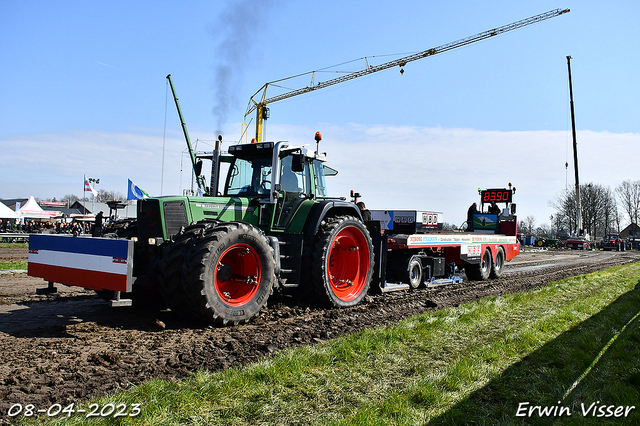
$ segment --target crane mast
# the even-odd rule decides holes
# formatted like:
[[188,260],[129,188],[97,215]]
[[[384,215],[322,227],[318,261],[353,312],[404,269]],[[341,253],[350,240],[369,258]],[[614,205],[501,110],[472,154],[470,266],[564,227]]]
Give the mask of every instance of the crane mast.
[[248,115],[256,110],[256,131],[255,142],[261,142],[264,122],[268,117],[268,104],[338,84],[347,81],[398,66],[404,72],[403,67],[408,63],[480,41],[554,17],[570,12],[570,9],[555,9],[544,13],[471,36],[398,59],[375,66],[369,66],[364,69],[357,71],[332,79],[314,84],[313,79],[310,85],[275,96],[268,98],[266,96],[268,87],[278,82],[289,79],[288,78],[267,83],[260,88],[251,98],[245,114],[245,122]]
[[575,193],[577,217],[577,234],[582,235],[583,233],[581,209],[582,211],[578,166],[577,142],[575,122],[574,104],[572,87],[571,68],[570,61],[572,60],[571,56],[567,56],[568,72],[570,96],[571,126],[572,125],[573,148],[575,181]]

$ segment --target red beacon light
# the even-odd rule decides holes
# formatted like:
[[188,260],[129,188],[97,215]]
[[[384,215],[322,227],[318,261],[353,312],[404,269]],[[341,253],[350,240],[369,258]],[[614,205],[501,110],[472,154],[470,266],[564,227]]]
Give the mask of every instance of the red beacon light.
[[322,136],[320,132],[318,132],[320,131],[316,132],[314,138],[316,142],[316,154],[320,153],[319,152],[319,144],[322,139]]

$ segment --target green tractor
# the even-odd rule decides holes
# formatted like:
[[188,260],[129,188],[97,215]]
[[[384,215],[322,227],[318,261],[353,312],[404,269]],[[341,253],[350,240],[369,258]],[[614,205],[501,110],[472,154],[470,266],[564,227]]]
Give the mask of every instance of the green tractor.
[[[285,142],[263,142],[232,145],[225,154],[221,152],[221,136],[212,153],[194,154],[170,75],[169,79],[201,196],[172,196],[138,200],[136,222],[120,229],[113,236],[129,238],[134,241],[132,275],[134,279],[133,294],[149,295],[147,290],[159,290],[167,304],[178,313],[187,312],[208,323],[223,325],[243,323],[256,315],[275,291],[294,291],[317,304],[338,307],[348,307],[358,304],[368,292],[373,273],[374,253],[371,236],[356,205],[341,198],[328,197],[325,178],[338,172],[325,165],[326,154],[318,152],[321,134],[315,133],[316,152]],[[203,159],[211,160],[210,186],[206,186],[202,170]],[[119,299],[119,292],[101,291],[101,296],[110,299]],[[228,172],[222,186],[220,176],[225,168]]]
[[[137,231],[133,275],[137,277],[137,284],[157,286],[171,308],[178,312],[189,312],[204,321],[220,325],[241,323],[256,315],[274,291],[292,289],[318,303],[329,306],[346,307],[358,304],[369,291],[374,261],[372,241],[357,206],[343,198],[329,198],[324,178],[338,173],[325,165],[325,154],[309,151],[303,146],[293,146],[286,142],[265,142],[229,146],[228,154],[220,154],[218,149],[212,155],[212,177],[208,195],[197,197],[162,197],[139,200],[137,208]],[[222,191],[215,195],[220,167],[226,163],[228,170]],[[316,133],[316,143],[322,138]]]

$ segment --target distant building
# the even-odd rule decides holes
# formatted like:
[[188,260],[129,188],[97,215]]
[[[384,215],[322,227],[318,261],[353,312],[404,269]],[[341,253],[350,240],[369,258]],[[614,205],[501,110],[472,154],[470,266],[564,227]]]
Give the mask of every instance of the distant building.
[[27,198],[23,198],[5,199],[1,199],[0,202],[1,202],[11,209],[15,211],[16,211],[16,206],[19,202],[20,206],[22,206],[29,200],[28,196]]
[[[102,211],[105,217],[108,217],[110,213],[110,206],[106,203],[87,201],[83,204],[83,200],[78,200],[72,204],[71,209],[77,209],[81,214],[94,216],[101,211]],[[118,218],[136,218],[136,203],[132,204],[127,204],[125,208],[119,209],[117,211]]]
[[632,223],[619,233],[620,237],[623,238],[640,239],[640,226],[634,223]]

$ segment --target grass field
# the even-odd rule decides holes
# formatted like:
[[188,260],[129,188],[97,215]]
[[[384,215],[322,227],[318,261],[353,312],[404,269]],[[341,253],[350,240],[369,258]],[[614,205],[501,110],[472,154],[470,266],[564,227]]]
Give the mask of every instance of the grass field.
[[28,247],[28,243],[6,243],[2,242],[1,244],[0,242],[0,248],[7,247]]
[[[76,424],[323,425],[489,425],[558,424],[563,425],[640,424],[640,330],[638,326],[640,306],[640,262],[557,282],[530,292],[494,297],[409,318],[399,323],[366,331],[320,344],[286,350],[258,363],[217,373],[198,372],[181,382],[152,380],[129,391],[107,396],[91,402],[101,407],[126,403],[126,412],[132,412],[132,404],[140,404],[140,414],[134,417],[100,417],[87,420],[84,415],[58,416],[52,421],[62,424]],[[23,419],[39,425],[44,419]]]
[[28,261],[10,261],[8,262],[0,262],[0,270],[7,270],[12,269],[23,270],[27,270],[28,265]]
[[[10,261],[8,262],[0,262],[0,270],[16,269],[19,270],[27,270],[27,266],[28,266],[26,261]],[[0,243],[0,248],[7,247],[25,247],[29,246],[25,243]]]

